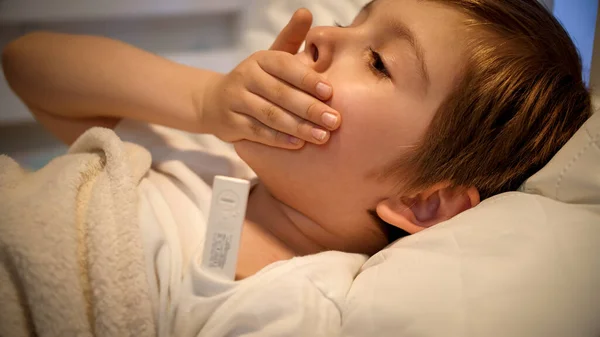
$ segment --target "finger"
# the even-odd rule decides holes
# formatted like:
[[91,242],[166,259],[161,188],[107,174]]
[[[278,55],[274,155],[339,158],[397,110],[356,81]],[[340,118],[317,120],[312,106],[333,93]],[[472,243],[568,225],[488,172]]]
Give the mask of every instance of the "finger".
[[304,41],[309,30],[312,24],[312,15],[309,10],[302,8],[295,12],[288,23],[281,31],[275,40],[270,50],[276,50],[286,52],[292,54],[296,54]]
[[311,122],[331,131],[336,130],[341,124],[341,114],[323,102],[315,98],[264,72],[258,71],[251,76],[255,80],[247,84],[248,91],[261,97],[275,105],[295,115],[300,118]]
[[305,92],[322,100],[327,100],[331,98],[333,91],[331,84],[325,78],[310,67],[297,60],[293,55],[282,53],[266,52],[258,55],[256,61],[262,70],[277,78],[281,79]]
[[298,149],[304,146],[305,142],[302,140],[276,130],[269,128],[258,120],[247,115],[239,113],[237,116],[238,121],[238,125],[245,125],[244,130],[246,130],[245,139],[256,142],[275,147],[287,149]]
[[328,141],[330,134],[328,131],[309,122],[291,113],[255,94],[248,92],[244,99],[246,105],[244,110],[242,111],[258,120],[263,124],[270,128],[306,141],[316,144],[322,144]]

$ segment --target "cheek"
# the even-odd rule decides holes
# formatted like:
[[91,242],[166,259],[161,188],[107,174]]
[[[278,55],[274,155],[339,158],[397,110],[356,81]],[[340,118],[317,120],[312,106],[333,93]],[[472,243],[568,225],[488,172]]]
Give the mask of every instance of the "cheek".
[[430,119],[420,118],[425,114],[418,114],[419,107],[408,99],[403,99],[402,95],[392,90],[386,91],[384,84],[380,84],[381,89],[371,88],[342,88],[338,90],[331,102],[331,106],[340,112],[343,117],[342,125],[338,131],[333,133],[330,141],[332,149],[338,151],[339,160],[348,163],[362,166],[367,171],[387,164],[393,158],[400,155],[415,144],[420,139]]

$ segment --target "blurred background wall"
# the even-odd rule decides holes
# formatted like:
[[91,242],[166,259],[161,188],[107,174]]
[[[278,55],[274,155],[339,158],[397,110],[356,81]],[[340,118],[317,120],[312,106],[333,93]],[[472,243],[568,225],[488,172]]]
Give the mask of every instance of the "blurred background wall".
[[[235,52],[239,37],[239,18],[251,0],[53,0],[0,0],[0,48],[13,39],[28,32],[41,29],[61,32],[102,35],[118,39],[182,63],[225,72],[233,67],[238,56]],[[0,153],[8,154],[23,164],[32,167],[40,167],[53,157],[64,152],[67,148],[56,141],[34,121],[22,103],[13,95],[0,72]]]
[[[13,39],[28,32],[41,29],[63,32],[102,35],[116,38],[182,63],[225,72],[234,67],[239,59],[238,48],[242,34],[242,17],[250,10],[264,10],[265,3],[287,0],[82,0],[0,0],[0,48]],[[25,108],[9,89],[0,71],[0,154],[8,154],[23,164],[33,168],[39,167],[55,156],[63,153],[67,148],[56,141],[34,121]],[[588,80],[592,72],[590,83],[593,88],[600,84],[600,56],[592,62],[599,0],[541,0],[548,6],[568,30],[579,48],[584,66],[584,77]],[[314,1],[348,1],[344,0],[309,0]]]

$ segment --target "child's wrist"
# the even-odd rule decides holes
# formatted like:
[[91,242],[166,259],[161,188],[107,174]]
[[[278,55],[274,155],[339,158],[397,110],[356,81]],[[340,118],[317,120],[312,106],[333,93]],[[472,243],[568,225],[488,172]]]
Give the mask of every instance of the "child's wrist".
[[192,96],[194,106],[196,113],[196,128],[198,133],[204,133],[213,134],[215,129],[219,127],[213,124],[219,119],[215,115],[219,109],[218,108],[219,103],[216,98],[217,98],[215,91],[218,86],[218,82],[222,80],[225,75],[218,73],[211,73],[206,79],[201,89],[193,91]]

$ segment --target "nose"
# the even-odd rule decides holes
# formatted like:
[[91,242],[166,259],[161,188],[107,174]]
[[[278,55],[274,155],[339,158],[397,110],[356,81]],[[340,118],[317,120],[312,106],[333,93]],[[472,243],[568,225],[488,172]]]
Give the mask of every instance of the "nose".
[[339,43],[339,35],[336,31],[337,27],[329,27],[321,26],[312,28],[308,33],[306,37],[306,43],[304,52],[308,54],[309,64],[311,66],[318,72],[325,72],[331,65],[337,44]]

